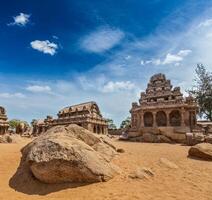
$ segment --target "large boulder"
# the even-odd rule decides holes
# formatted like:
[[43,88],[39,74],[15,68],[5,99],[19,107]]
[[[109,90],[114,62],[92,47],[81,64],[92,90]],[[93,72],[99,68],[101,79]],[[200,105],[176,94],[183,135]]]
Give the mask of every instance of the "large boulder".
[[45,183],[58,183],[69,182],[88,183],[106,181],[114,177],[117,173],[117,169],[110,161],[116,153],[115,148],[110,142],[103,138],[97,136],[85,129],[76,125],[70,125],[68,126],[57,126],[52,128],[29,144],[22,149],[23,161],[27,163],[31,171],[36,178]]
[[194,157],[205,160],[212,160],[212,144],[206,143],[203,143],[190,147],[188,154],[189,152],[189,156]]

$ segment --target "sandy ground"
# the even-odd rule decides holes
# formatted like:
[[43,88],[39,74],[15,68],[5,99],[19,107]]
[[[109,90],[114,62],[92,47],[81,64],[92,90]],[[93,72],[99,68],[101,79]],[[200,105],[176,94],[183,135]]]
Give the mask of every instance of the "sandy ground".
[[[43,184],[33,179],[29,180],[19,175],[17,169],[19,165],[21,155],[20,150],[28,141],[25,141],[20,144],[0,144],[0,200],[31,200],[35,199],[62,200],[98,200],[102,199],[107,200],[124,200],[126,199],[131,200],[135,199],[150,200],[162,200],[166,199],[170,200],[174,199],[185,200],[212,200],[212,162],[202,161],[189,158],[187,156],[188,147],[179,145],[163,144],[151,144],[122,142],[116,141],[115,145],[124,149],[125,149],[125,153],[121,154],[112,161],[122,169],[122,173],[109,182],[86,185],[75,185],[71,184],[55,185],[49,185]],[[154,172],[154,176],[148,180],[143,180],[132,179],[128,177],[129,173],[137,169],[137,167],[145,167],[149,168]],[[171,169],[159,162],[159,158],[166,158],[178,165],[179,169]]]

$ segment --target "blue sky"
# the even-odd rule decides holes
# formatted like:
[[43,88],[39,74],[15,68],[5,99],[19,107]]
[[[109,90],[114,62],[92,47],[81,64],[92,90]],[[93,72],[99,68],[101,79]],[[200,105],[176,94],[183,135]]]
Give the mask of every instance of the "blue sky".
[[0,105],[6,107],[9,118],[17,118],[30,121],[35,118],[44,118],[47,114],[56,115],[58,110],[65,106],[92,100],[96,101],[99,105],[103,115],[108,118],[113,118],[117,124],[129,115],[129,110],[133,101],[138,101],[140,92],[144,90],[151,75],[161,72],[171,79],[174,86],[181,86],[182,91],[192,86],[196,64],[201,62],[210,70],[212,70],[212,61],[211,57],[212,47],[212,0],[171,0],[152,0],[148,1],[140,0],[107,0],[103,1],[91,0],[48,0],[44,1],[38,0],[23,0],[15,1],[9,0],[1,4],[0,15]]

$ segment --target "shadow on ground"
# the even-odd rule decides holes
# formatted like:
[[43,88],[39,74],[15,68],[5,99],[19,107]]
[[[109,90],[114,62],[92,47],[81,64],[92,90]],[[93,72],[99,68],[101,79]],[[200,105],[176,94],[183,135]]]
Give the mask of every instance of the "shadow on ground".
[[17,169],[16,173],[13,175],[9,181],[9,186],[15,190],[29,195],[46,195],[52,193],[69,188],[74,188],[84,186],[88,184],[70,183],[56,184],[46,184],[39,181],[34,177],[29,168],[28,164],[27,164],[22,159],[18,168]]

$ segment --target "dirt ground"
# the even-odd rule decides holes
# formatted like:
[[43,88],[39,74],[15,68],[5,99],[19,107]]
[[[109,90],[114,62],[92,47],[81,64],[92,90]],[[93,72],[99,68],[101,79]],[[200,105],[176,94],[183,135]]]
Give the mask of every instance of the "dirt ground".
[[[18,144],[0,144],[0,200],[41,200],[39,199],[58,200],[103,200],[127,200],[139,199],[146,200],[160,200],[164,199],[173,200],[212,200],[212,162],[198,160],[192,159],[187,157],[188,147],[177,144],[151,144],[114,141],[115,145],[125,150],[125,153],[121,154],[112,161],[122,169],[122,173],[110,181],[103,183],[98,183],[87,185],[66,184],[58,185],[49,185],[41,183],[33,178],[29,179],[18,173],[18,168],[21,156],[20,149],[30,140],[26,140]],[[132,179],[127,176],[139,167],[146,167],[151,169],[155,176],[148,179]],[[166,158],[176,164],[179,168],[177,169],[170,168],[160,162],[160,158]]]

